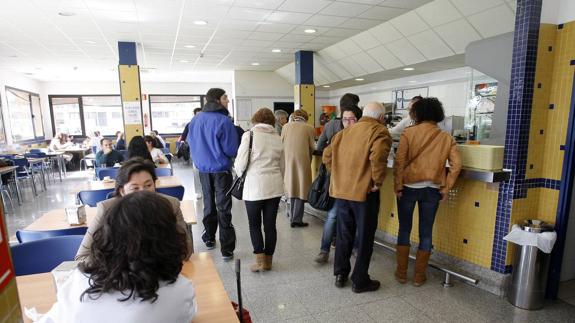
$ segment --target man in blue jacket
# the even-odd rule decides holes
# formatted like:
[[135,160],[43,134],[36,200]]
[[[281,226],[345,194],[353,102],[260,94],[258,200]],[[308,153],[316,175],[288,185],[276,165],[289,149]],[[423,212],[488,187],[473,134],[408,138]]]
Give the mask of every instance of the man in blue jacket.
[[232,220],[231,208],[232,204],[231,195],[225,194],[230,188],[233,180],[231,174],[232,160],[237,153],[239,139],[235,128],[229,116],[227,106],[229,101],[223,89],[213,88],[206,93],[206,103],[201,112],[193,118],[189,124],[187,140],[190,146],[195,165],[199,171],[204,203],[204,216],[203,220],[204,228],[202,238],[207,248],[212,250],[215,246],[215,234],[219,226],[219,236],[222,256],[225,261],[233,259],[236,238]]

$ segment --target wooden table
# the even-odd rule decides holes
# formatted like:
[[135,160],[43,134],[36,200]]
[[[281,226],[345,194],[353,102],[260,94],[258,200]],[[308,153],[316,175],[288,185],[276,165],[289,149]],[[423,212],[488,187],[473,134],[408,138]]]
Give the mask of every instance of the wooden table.
[[[196,316],[192,322],[197,323],[212,323],[237,322],[239,321],[231,305],[229,297],[226,292],[218,272],[210,255],[206,252],[192,255],[189,261],[185,262],[181,274],[191,280],[195,289],[198,311]],[[16,278],[20,303],[22,307],[24,322],[32,322],[24,315],[24,308],[30,308],[35,307],[39,313],[46,313],[52,306],[56,299],[56,292],[51,274],[49,273],[21,276]]]
[[16,188],[18,201],[19,205],[22,205],[22,198],[21,193],[18,182],[17,175],[17,171],[18,167],[16,166],[8,166],[4,167],[0,167],[0,175],[2,174],[6,174],[12,172],[14,177],[14,181]]
[[[111,181],[88,181],[81,183],[73,188],[71,192],[75,193],[86,190],[92,190],[115,189],[115,181],[113,180]],[[156,184],[156,188],[163,188],[168,187],[183,186],[181,181],[178,177],[172,176],[167,176],[163,177],[158,177]]]

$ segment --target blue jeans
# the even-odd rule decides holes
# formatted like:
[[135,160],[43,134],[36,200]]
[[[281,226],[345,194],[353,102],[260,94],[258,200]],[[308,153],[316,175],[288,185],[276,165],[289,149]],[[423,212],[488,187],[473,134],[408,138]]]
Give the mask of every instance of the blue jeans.
[[412,227],[414,207],[417,201],[419,214],[419,249],[425,251],[431,251],[432,247],[432,233],[434,221],[441,197],[439,189],[430,187],[416,189],[404,186],[402,193],[402,197],[398,200],[398,208],[399,228],[397,245],[410,245],[410,236]]
[[322,252],[329,253],[331,244],[336,228],[336,222],[337,216],[335,202],[331,209],[328,211],[326,220],[324,225],[320,249]]

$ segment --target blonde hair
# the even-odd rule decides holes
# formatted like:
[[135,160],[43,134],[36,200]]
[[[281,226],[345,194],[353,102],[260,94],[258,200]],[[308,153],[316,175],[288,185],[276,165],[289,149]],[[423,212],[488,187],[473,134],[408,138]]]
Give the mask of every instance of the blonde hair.
[[309,117],[308,113],[305,110],[301,109],[297,109],[299,110],[295,110],[290,116],[291,121],[295,120],[297,118],[302,118],[307,122],[309,118]]

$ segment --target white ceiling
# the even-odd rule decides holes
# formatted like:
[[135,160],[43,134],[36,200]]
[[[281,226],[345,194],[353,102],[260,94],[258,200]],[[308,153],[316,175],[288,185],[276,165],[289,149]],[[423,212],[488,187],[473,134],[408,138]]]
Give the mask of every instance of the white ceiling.
[[[428,46],[433,40],[420,33],[428,29],[428,23],[420,22],[411,10],[430,2],[429,0],[9,0],[2,0],[0,12],[0,68],[25,73],[33,78],[45,81],[116,78],[118,60],[117,41],[133,41],[139,44],[138,60],[141,67],[150,69],[142,78],[178,80],[189,78],[194,71],[275,70],[293,61],[293,53],[298,50],[319,51],[336,43],[343,56],[332,62],[331,56],[321,55],[326,65],[335,68],[342,64],[349,68],[335,73],[335,77],[326,71],[322,82],[399,64],[392,58],[373,58],[373,53],[393,52],[401,62],[417,62],[428,57],[438,57],[461,49],[461,44],[457,45],[457,35],[444,31],[447,46]],[[482,13],[485,9],[476,4],[469,6],[467,2],[490,3],[494,1],[449,0],[455,5],[463,3],[460,15]],[[440,27],[453,20],[448,12],[437,14],[421,12],[421,18],[430,17],[431,25]],[[386,44],[385,49],[361,43],[359,51],[355,41],[365,39],[372,41],[375,36],[377,43]],[[372,37],[364,33],[353,40],[346,39],[373,27],[383,30]],[[423,40],[424,46],[415,52],[409,43]],[[398,25],[377,26],[399,16]],[[485,34],[493,34],[495,26],[483,26]],[[204,20],[209,23],[205,26],[194,25],[195,20]],[[317,33],[309,35],[303,32],[307,28],[317,29]],[[480,26],[484,21],[480,16],[474,25]],[[62,11],[75,14],[68,17],[61,16]],[[281,49],[282,53],[271,53],[273,48]],[[386,27],[393,32],[389,35],[383,33]],[[394,36],[398,29],[402,33]],[[192,44],[196,48],[185,48]],[[260,66],[252,66],[256,61]],[[404,38],[413,35],[414,39]]]

